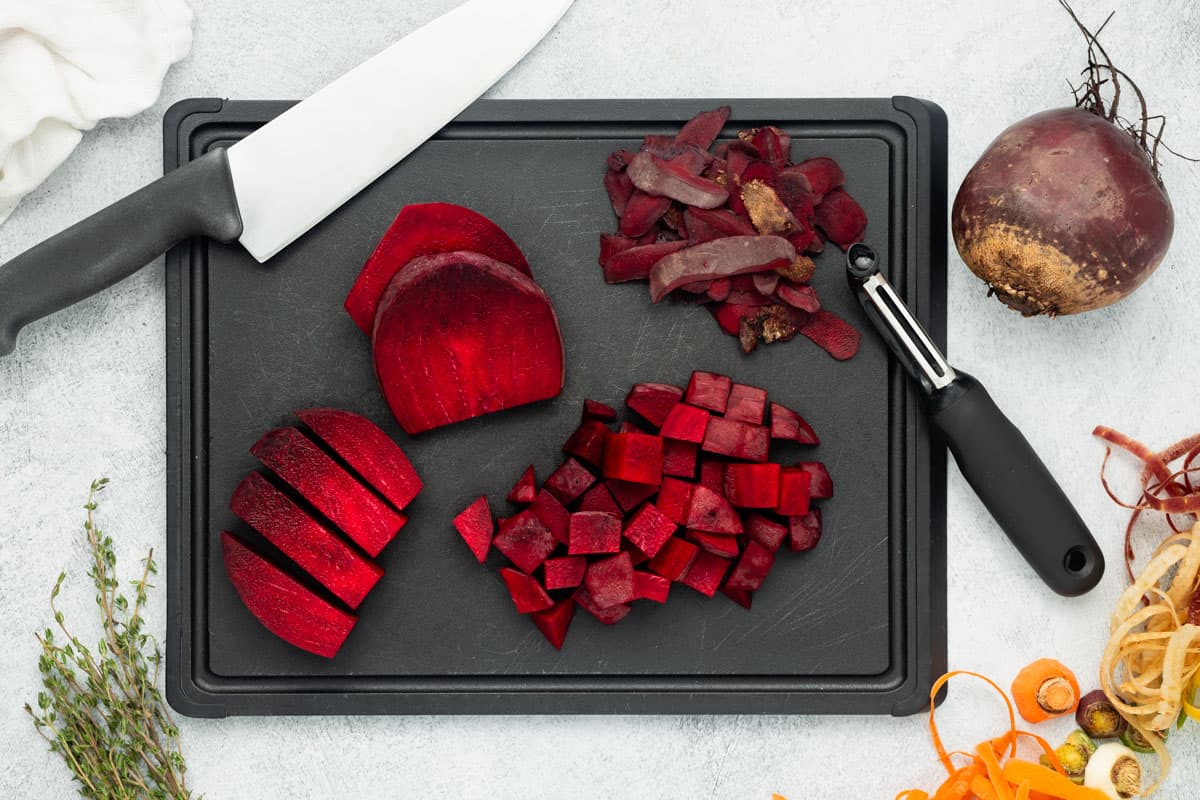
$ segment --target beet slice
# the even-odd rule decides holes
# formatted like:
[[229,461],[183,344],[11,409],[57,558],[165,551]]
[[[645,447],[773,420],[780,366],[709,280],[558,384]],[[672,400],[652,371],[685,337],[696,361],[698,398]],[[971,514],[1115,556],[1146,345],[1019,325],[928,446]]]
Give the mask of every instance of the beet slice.
[[608,478],[636,483],[658,485],[662,478],[663,450],[663,439],[658,436],[636,433],[610,433],[607,438],[604,457],[604,476]]
[[688,478],[694,477],[699,450],[698,444],[670,439],[665,439],[664,443],[663,460],[663,476],[670,476]]
[[810,445],[819,445],[819,440],[815,432],[811,427],[798,413],[783,405],[772,402],[770,406],[771,422],[770,426],[771,438],[795,441],[801,444]]
[[792,262],[796,255],[794,247],[787,239],[776,236],[731,236],[687,247],[664,257],[651,268],[649,276],[651,299],[657,304],[668,294],[683,285],[697,281],[711,280],[773,269],[776,261]]
[[358,620],[355,616],[336,607],[315,594],[260,555],[253,551],[231,533],[223,531],[221,537],[223,558],[230,581],[249,611],[272,633],[287,642],[308,652],[328,658],[334,657]]
[[828,238],[844,250],[854,243],[860,241],[867,225],[867,217],[860,205],[844,189],[835,189],[827,194],[814,211],[814,220]]
[[822,513],[820,509],[814,507],[806,515],[789,518],[789,549],[794,552],[812,550],[821,539],[822,529]]
[[763,389],[738,383],[734,383],[731,387],[724,415],[726,419],[741,421],[756,425],[761,425],[764,419],[767,400],[767,392]]
[[531,464],[522,475],[518,481],[509,492],[506,499],[511,502],[521,504],[528,504],[533,502],[537,493],[537,489],[534,468]]
[[293,412],[305,425],[363,479],[375,489],[398,510],[405,508],[423,488],[423,484],[412,464],[399,446],[369,419],[351,412],[328,408],[314,408]]
[[772,552],[777,551],[787,537],[789,532],[787,527],[756,513],[751,513],[745,518],[744,525],[749,538]]
[[294,427],[271,430],[252,446],[250,451],[371,556],[375,557],[408,521],[403,514],[394,510],[356,480],[314,443]]
[[569,531],[570,513],[560,501],[547,489],[544,488],[538,491],[534,501],[528,509],[532,513],[550,530],[554,538],[559,542],[565,544],[569,541]]
[[754,134],[750,143],[758,150],[764,160],[777,170],[784,168],[790,159],[791,151],[791,137],[784,131],[774,126],[769,125],[758,129]]
[[614,625],[628,615],[632,608],[629,604],[621,604],[603,608],[597,605],[585,586],[581,586],[576,591],[573,596],[575,602],[599,621],[607,625]]
[[[612,479],[605,481],[612,496],[623,512],[628,513],[634,510],[658,491],[658,486],[649,484],[642,484]],[[664,441],[664,464],[665,462],[665,443]]]
[[685,525],[695,485],[689,482],[667,477],[663,481],[654,505],[673,522],[679,525]]
[[701,550],[698,546],[677,537],[671,537],[663,546],[655,557],[651,559],[647,566],[653,572],[671,581],[679,581],[686,574]]
[[566,556],[547,559],[544,563],[544,577],[546,589],[552,590],[577,587],[582,583],[587,567],[587,559],[582,556]]
[[812,186],[804,172],[797,167],[787,167],[777,171],[775,189],[778,197],[788,208],[796,219],[803,224],[807,224],[812,217],[815,203]]
[[683,397],[684,391],[676,386],[658,383],[638,383],[632,387],[625,400],[626,406],[638,414],[656,428],[661,426],[672,409]]
[[604,185],[609,197],[615,215],[619,218],[623,216],[629,201],[635,190],[634,184],[623,168],[619,170],[609,168],[604,177]]
[[730,236],[755,236],[758,232],[750,220],[730,210],[689,208],[684,212],[684,220],[688,230],[690,241],[694,244]]
[[775,558],[775,553],[756,541],[752,540],[747,543],[745,548],[725,582],[725,586],[731,590],[753,592],[759,589],[773,566]]
[[786,468],[781,470],[779,488],[779,499],[776,512],[784,516],[801,516],[808,513],[811,494],[812,476],[807,470],[796,468]]
[[632,602],[635,598],[633,567],[629,552],[622,552],[617,555],[592,562],[587,569],[584,580],[584,585],[596,606],[603,609]]
[[809,473],[811,477],[811,499],[825,499],[833,496],[833,485],[831,477],[825,465],[821,462],[798,462],[794,467]]
[[674,160],[666,160],[652,153],[643,151],[638,153],[629,164],[626,172],[635,187],[648,195],[670,198],[689,206],[709,209],[723,206],[729,195],[725,188],[714,181],[699,177]]
[[814,289],[807,285],[797,285],[782,279],[775,288],[775,296],[786,304],[798,309],[811,313],[815,313],[821,310],[820,302]]
[[657,197],[638,190],[635,190],[625,203],[624,212],[620,218],[619,230],[622,235],[633,237],[639,237],[647,233],[658,222],[671,206],[671,199],[667,197]]
[[626,525],[623,532],[624,537],[649,558],[656,556],[663,545],[675,532],[677,525],[665,512],[653,504],[648,503],[640,507]]
[[739,553],[739,545],[736,535],[712,533],[696,530],[688,532],[688,537],[705,551],[722,557],[735,558]]
[[666,439],[697,444],[703,441],[710,415],[706,410],[684,403],[679,403],[670,411],[659,432],[660,436]]
[[556,649],[561,650],[563,644],[575,612],[576,604],[575,599],[567,598],[555,604],[552,608],[542,611],[531,613],[531,619],[534,624],[544,636]]
[[686,240],[677,240],[640,245],[625,249],[612,255],[602,262],[603,274],[606,282],[612,284],[638,280],[646,280],[650,275],[653,266],[665,257],[689,246]]
[[597,482],[580,499],[578,510],[583,511],[597,511],[606,513],[619,518],[623,515],[623,511],[614,498],[608,487],[602,482]]
[[456,516],[453,521],[454,526],[477,559],[481,564],[485,562],[491,546],[495,528],[487,497],[481,496]]
[[706,458],[701,460],[699,483],[713,491],[720,493],[724,491],[724,477],[727,463],[710,458]]
[[609,429],[605,423],[592,419],[585,419],[563,446],[562,451],[596,467],[602,467],[605,442]]
[[617,413],[613,407],[595,400],[585,399],[582,412],[581,421],[594,420],[606,423],[616,421]]
[[568,551],[569,555],[601,554],[616,553],[620,550],[621,534],[621,517],[602,512],[590,511],[582,511],[571,514],[570,519]]
[[595,483],[596,477],[582,464],[574,458],[568,458],[545,481],[543,487],[552,494],[563,504],[569,504],[578,498]]
[[405,206],[398,214],[365,264],[344,302],[344,307],[357,326],[366,334],[371,335],[381,299],[394,276],[416,258],[455,251],[472,251],[509,265],[526,276],[532,276],[526,257],[508,235],[489,219],[467,208],[447,203],[428,203]]
[[743,532],[743,527],[737,512],[725,497],[703,485],[698,485],[694,487],[688,512],[687,527],[691,529],[723,534],[737,534]]
[[708,149],[720,134],[730,115],[732,109],[727,104],[712,110],[699,113],[683,125],[674,140],[677,145],[689,145],[699,148]]
[[554,605],[553,601],[537,580],[517,570],[505,567],[498,570],[509,592],[519,614],[527,614],[548,609]]
[[710,421],[701,447],[703,451],[754,462],[767,462],[769,449],[769,429],[761,425],[754,425],[741,421],[714,417]]
[[720,586],[722,579],[732,563],[729,559],[718,556],[704,550],[701,550],[682,578],[681,582],[708,597],[713,597]]
[[395,417],[409,435],[463,420],[557,396],[563,386],[563,347],[556,316],[547,295],[529,278],[507,265],[475,253],[455,252],[415,259],[395,277],[382,298],[373,333],[374,363],[384,395]]
[[551,530],[532,510],[527,509],[501,522],[499,529],[493,540],[493,545],[524,573],[530,574],[548,558],[558,545]]
[[643,571],[635,571],[633,575],[634,587],[634,599],[643,599],[659,603],[666,603],[669,595],[670,581],[664,577]]
[[748,591],[743,590],[731,589],[727,586],[721,586],[720,592],[733,601],[747,610],[751,609],[753,593]]
[[826,194],[835,189],[845,184],[845,177],[839,165],[834,159],[826,157],[819,157],[806,160],[791,168],[806,178],[815,202],[820,203]]
[[685,396],[685,401],[690,404],[720,414],[725,414],[733,382],[729,377],[705,371],[694,371],[691,375]]
[[383,575],[383,570],[349,546],[339,537],[314,520],[258,472],[251,472],[234,491],[229,508],[240,518],[352,609],[356,608]]
[[[773,509],[781,505],[781,481],[782,469],[780,464],[773,463],[733,464],[726,465],[724,495],[734,507],[742,508]],[[803,475],[808,475],[801,470],[796,470]],[[807,495],[804,504],[807,505]]]

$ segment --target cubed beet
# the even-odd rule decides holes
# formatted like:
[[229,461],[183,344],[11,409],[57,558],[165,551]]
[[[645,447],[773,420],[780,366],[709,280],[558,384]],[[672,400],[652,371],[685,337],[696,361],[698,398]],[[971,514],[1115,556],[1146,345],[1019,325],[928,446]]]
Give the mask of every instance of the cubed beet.
[[633,569],[630,554],[626,551],[608,558],[600,559],[588,565],[584,580],[584,585],[596,606],[602,609],[631,602],[635,599]]
[[710,372],[696,371],[693,372],[686,391],[685,400],[689,404],[721,414],[725,412],[733,381],[728,377]]
[[555,549],[557,542],[549,527],[544,524],[533,511],[526,509],[504,521],[493,541],[494,546],[507,557],[514,565],[527,574],[532,573]]
[[699,444],[669,439],[664,439],[663,474],[667,476],[681,477],[690,479],[695,477],[696,467],[699,450]]
[[663,438],[673,440],[698,444],[704,440],[704,435],[711,415],[704,409],[684,403],[679,403],[672,408],[662,425],[659,432]]
[[769,430],[766,426],[752,424],[740,421],[715,417],[710,420],[702,446],[703,451],[753,462],[766,462],[769,454]]
[[649,561],[648,567],[651,571],[671,581],[678,581],[684,576],[700,552],[700,548],[692,543],[676,537],[672,537],[666,541],[656,556]]
[[655,502],[656,506],[671,520],[680,525],[686,524],[692,496],[695,484],[670,477],[664,479]]
[[698,530],[688,530],[688,538],[697,544],[704,550],[715,555],[732,558],[737,556],[740,552],[737,535],[711,533]]
[[585,419],[562,447],[563,452],[591,465],[598,468],[602,466],[606,436],[610,431],[606,424],[597,420]]
[[577,604],[605,625],[614,625],[626,616],[632,610],[630,604],[621,604],[604,608],[598,606],[585,586],[580,586],[573,596]]
[[479,562],[484,564],[491,546],[494,530],[493,519],[486,496],[481,496],[454,518],[453,524]]
[[508,501],[521,504],[527,504],[532,503],[536,496],[537,490],[534,468],[531,464],[510,491],[507,496]]
[[675,386],[657,383],[639,383],[632,387],[625,400],[627,406],[656,428],[660,427],[673,407],[683,398],[683,390]]
[[741,421],[756,425],[763,423],[767,399],[767,392],[763,389],[738,383],[732,385],[725,413],[725,419]]
[[786,468],[781,471],[780,481],[779,500],[776,512],[785,516],[801,516],[808,513],[812,478],[811,473],[799,468]]
[[604,477],[636,483],[658,485],[662,479],[663,453],[663,441],[661,437],[647,434],[630,433],[624,434],[610,432],[607,436],[604,459]]
[[658,487],[654,485],[634,483],[612,479],[605,481],[612,496],[623,512],[628,513],[634,510],[658,491]]
[[749,541],[726,581],[726,587],[732,590],[739,590],[751,592],[758,591],[774,563],[775,556],[773,552],[756,541]]
[[724,496],[700,484],[694,488],[689,508],[687,526],[690,529],[700,530],[713,533],[734,534],[743,533],[743,528],[737,512]]
[[621,533],[621,522],[620,517],[602,512],[584,511],[571,514],[570,521],[568,552],[572,555],[617,553],[620,549]]
[[519,613],[526,614],[547,609],[555,604],[537,580],[517,570],[509,568],[500,568],[500,574]]
[[706,551],[701,550],[681,580],[681,582],[708,597],[713,597],[721,584],[722,579],[732,563],[729,559],[718,556]]
[[780,503],[781,481],[782,467],[776,463],[749,464],[733,463],[726,466],[724,495],[734,507],[741,508],[775,509]]
[[623,511],[604,482],[594,484],[583,496],[579,502],[578,511],[597,511],[606,513],[616,517],[622,517]]
[[567,544],[569,537],[569,529],[570,513],[556,497],[544,488],[539,490],[533,503],[528,510],[550,529],[555,539],[560,543]]
[[788,527],[756,513],[750,513],[745,519],[744,524],[746,532],[750,539],[757,542],[773,552],[777,551],[783,542],[788,536]]
[[821,462],[799,462],[793,466],[808,472],[811,476],[811,487],[810,495],[812,499],[825,499],[833,496],[833,485],[831,477],[825,465]]
[[561,650],[576,607],[576,601],[570,597],[559,602],[549,609],[531,614],[531,618],[536,627],[555,648]]
[[789,549],[794,552],[812,550],[816,545],[822,536],[822,514],[820,508],[813,508],[805,515],[789,518]]
[[801,444],[812,445],[819,445],[819,440],[815,432],[811,427],[798,413],[783,405],[772,402],[770,406],[771,419],[770,424],[771,438],[795,441]]
[[578,498],[596,481],[596,477],[582,464],[573,457],[568,459],[545,480],[544,488],[554,495],[562,504],[569,504]]
[[587,567],[587,560],[582,556],[564,556],[547,559],[543,565],[545,588],[549,590],[553,590],[577,587],[581,584]]
[[635,599],[644,599],[659,603],[665,603],[669,597],[670,581],[664,577],[647,572],[634,571],[634,587]]
[[612,407],[606,404],[590,399],[585,399],[581,417],[581,421],[585,421],[590,419],[606,423],[616,421],[617,411]]
[[710,458],[702,458],[700,462],[700,473],[699,484],[717,492],[724,492],[725,471],[727,466],[726,462]]
[[625,538],[647,556],[653,558],[676,530],[677,525],[671,518],[654,504],[646,503],[636,512],[626,525],[623,534]]
[[727,586],[721,586],[720,592],[733,601],[747,610],[751,609],[752,603],[753,593],[748,591],[743,590],[731,589]]

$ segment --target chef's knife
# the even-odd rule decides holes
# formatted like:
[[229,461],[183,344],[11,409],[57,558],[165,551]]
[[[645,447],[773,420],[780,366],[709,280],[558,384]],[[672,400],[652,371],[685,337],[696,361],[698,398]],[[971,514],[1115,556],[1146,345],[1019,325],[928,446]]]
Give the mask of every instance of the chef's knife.
[[215,149],[0,266],[0,357],[12,352],[18,332],[26,324],[79,301],[127,277],[178,242],[202,234],[220,242],[239,241],[259,262],[269,259],[397,163],[454,118],[516,64],[552,29],[574,0],[470,0],[398,41],[226,150]]
[[965,478],[1023,556],[1052,590],[1067,596],[1081,595],[1097,585],[1104,572],[1104,558],[1094,538],[1064,492],[1023,435],[996,405],[981,383],[971,376],[952,367],[880,271],[878,256],[868,245],[853,244],[847,252],[847,279],[874,325],[910,376],[920,385],[930,421],[941,431]]

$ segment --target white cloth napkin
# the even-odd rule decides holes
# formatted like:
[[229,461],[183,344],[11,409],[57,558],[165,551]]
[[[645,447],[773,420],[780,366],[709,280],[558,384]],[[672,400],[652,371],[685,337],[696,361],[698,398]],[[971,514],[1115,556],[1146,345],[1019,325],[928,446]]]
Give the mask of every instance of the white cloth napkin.
[[168,67],[188,54],[191,44],[193,15],[185,0],[0,0],[0,224],[10,215],[20,199],[46,179],[71,153],[85,132],[105,117],[130,117],[155,103]]

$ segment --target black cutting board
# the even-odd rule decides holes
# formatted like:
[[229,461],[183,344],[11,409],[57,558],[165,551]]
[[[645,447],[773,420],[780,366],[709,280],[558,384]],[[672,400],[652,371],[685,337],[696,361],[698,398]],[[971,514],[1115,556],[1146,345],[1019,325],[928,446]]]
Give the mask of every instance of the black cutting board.
[[[831,246],[820,258],[814,282],[825,304],[864,331],[862,350],[851,362],[835,362],[803,337],[744,356],[701,307],[680,303],[651,307],[645,284],[605,285],[597,264],[598,234],[616,226],[601,180],[605,156],[618,147],[634,148],[645,133],[672,133],[688,117],[721,101],[482,101],[265,266],[238,248],[196,239],[171,251],[167,264],[168,578],[168,699],[186,715],[381,713],[911,713],[926,705],[930,683],[945,668],[944,447],[931,441],[913,394],[862,316],[845,284],[841,252]],[[666,606],[642,602],[619,626],[607,627],[580,612],[560,653],[514,610],[494,569],[477,565],[449,521],[482,492],[503,507],[503,494],[530,462],[544,478],[561,457],[558,448],[574,428],[585,396],[617,405],[635,381],[685,382],[693,369],[713,370],[768,389],[772,398],[799,409],[820,433],[823,445],[808,452],[828,463],[837,492],[825,505],[825,539],[809,554],[782,553],[751,611],[676,585]],[[408,438],[392,420],[375,384],[367,341],[342,310],[342,301],[364,260],[402,205],[443,200],[472,207],[495,220],[523,249],[558,312],[566,348],[566,387],[558,399]],[[273,637],[244,608],[225,575],[218,543],[223,527],[253,536],[226,507],[235,485],[257,465],[247,449],[263,432],[288,421],[293,408],[338,406],[370,416],[403,445],[427,484],[408,512],[412,520],[379,559],[387,574],[359,609],[360,622],[334,660],[309,655]],[[944,338],[946,120],[938,107],[910,98],[859,100],[739,100],[727,130],[776,123],[792,134],[794,159],[826,154],[837,159],[870,220],[867,239],[887,255],[885,269],[941,344]],[[291,104],[197,99],[174,105],[165,118],[167,170],[250,133]],[[809,458],[798,446],[785,457]]]

